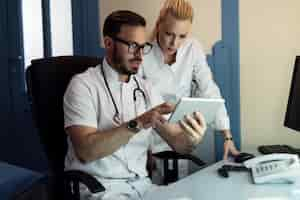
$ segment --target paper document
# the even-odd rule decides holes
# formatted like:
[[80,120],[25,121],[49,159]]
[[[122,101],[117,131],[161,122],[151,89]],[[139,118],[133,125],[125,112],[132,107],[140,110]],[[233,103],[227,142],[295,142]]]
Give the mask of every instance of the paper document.
[[224,104],[225,100],[221,98],[200,98],[182,97],[178,103],[176,105],[175,111],[172,113],[169,119],[169,122],[174,123],[179,121],[185,117],[183,116],[188,115],[188,114],[192,116],[193,112],[194,112],[198,111],[202,113],[204,117],[207,124],[208,124],[212,123],[215,119],[216,114],[220,107]]

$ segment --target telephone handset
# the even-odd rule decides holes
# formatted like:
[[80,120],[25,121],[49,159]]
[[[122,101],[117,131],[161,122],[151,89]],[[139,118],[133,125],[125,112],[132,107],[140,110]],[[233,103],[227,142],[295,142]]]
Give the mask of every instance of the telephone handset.
[[251,169],[253,179],[254,183],[260,184],[263,183],[292,183],[296,181],[296,179],[300,179],[300,165],[298,156],[294,154],[278,153],[273,154],[265,155],[248,160],[244,162],[245,167]]

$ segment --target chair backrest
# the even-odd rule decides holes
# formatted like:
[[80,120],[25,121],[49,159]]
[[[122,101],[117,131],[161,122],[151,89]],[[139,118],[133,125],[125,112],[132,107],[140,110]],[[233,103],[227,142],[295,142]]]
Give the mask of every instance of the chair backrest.
[[67,149],[67,144],[66,135],[64,129],[63,98],[67,86],[73,75],[83,72],[89,67],[95,66],[102,62],[101,58],[78,56],[63,56],[61,57],[52,57],[43,59],[33,60],[32,59],[31,64],[26,71],[26,79],[29,97],[31,98],[33,116],[40,138],[45,150],[48,159],[50,170],[54,173],[59,174],[63,172],[64,168],[64,160]]

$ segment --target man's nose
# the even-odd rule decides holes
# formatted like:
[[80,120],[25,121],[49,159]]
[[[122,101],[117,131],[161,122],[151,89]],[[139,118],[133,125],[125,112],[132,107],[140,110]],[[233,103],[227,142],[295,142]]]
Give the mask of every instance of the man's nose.
[[135,56],[139,56],[141,58],[143,55],[143,49],[144,48],[140,47],[139,48],[138,47],[134,53]]

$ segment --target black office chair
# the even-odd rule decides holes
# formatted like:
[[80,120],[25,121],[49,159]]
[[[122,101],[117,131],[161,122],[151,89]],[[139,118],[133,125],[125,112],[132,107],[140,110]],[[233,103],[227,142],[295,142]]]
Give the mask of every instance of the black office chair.
[[[53,57],[31,61],[31,65],[26,69],[26,78],[29,97],[32,104],[33,116],[42,142],[44,146],[52,174],[51,179],[55,189],[55,193],[59,195],[64,194],[66,199],[79,199],[79,181],[87,186],[91,192],[98,192],[106,190],[94,177],[80,171],[64,171],[64,160],[67,150],[67,145],[66,134],[64,130],[63,96],[69,82],[74,74],[83,72],[89,67],[93,67],[100,63],[102,59],[93,57],[73,56],[64,56],[60,57]],[[189,159],[201,166],[206,165],[203,161],[190,155],[182,155],[171,151],[158,153],[153,155],[162,159],[170,159],[174,160],[172,169],[169,169],[167,160],[166,162],[164,183],[166,184],[178,180],[178,172],[177,159]]]
[[101,59],[97,58],[76,56],[67,56],[65,57],[56,57],[34,60],[31,61],[31,65],[26,69],[26,79],[29,97],[32,104],[33,117],[38,129],[39,135],[47,156],[51,173],[50,178],[51,185],[54,185],[52,194],[55,194],[55,199],[61,198],[63,195],[65,199],[79,199],[79,182],[83,183],[89,188],[91,192],[97,192],[104,191],[104,187],[93,177],[86,174],[80,171],[64,171],[64,161],[67,150],[67,137],[64,129],[63,96],[69,82],[73,75],[84,71],[91,66],[95,66],[101,62]]

